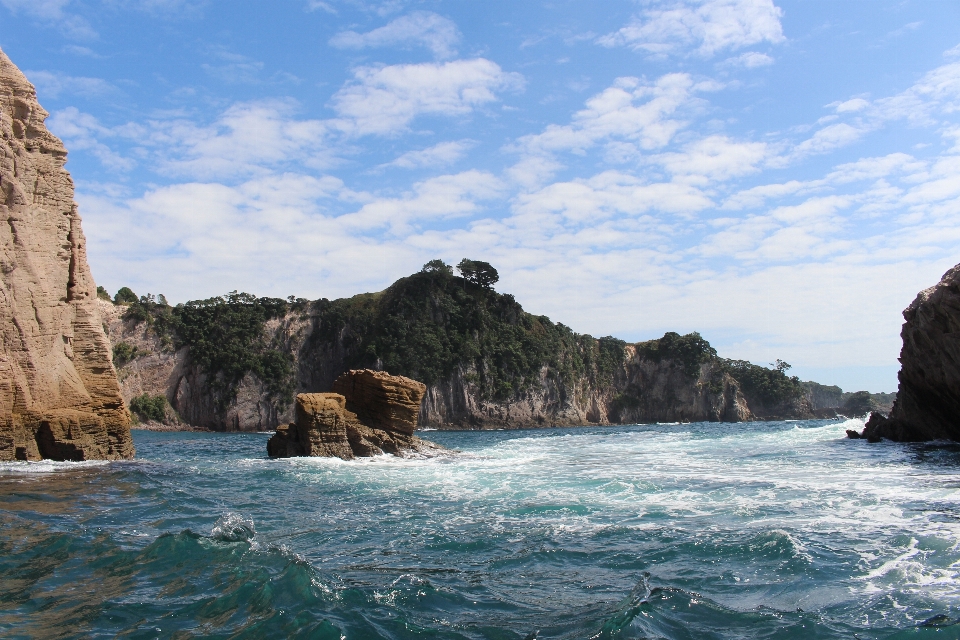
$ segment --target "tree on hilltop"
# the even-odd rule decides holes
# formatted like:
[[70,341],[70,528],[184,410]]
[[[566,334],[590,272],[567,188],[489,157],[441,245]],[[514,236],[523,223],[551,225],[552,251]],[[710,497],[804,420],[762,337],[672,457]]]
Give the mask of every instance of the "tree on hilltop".
[[500,279],[497,270],[487,262],[470,260],[465,258],[457,265],[457,269],[464,279],[485,288],[491,288]]
[[139,302],[138,296],[128,287],[121,287],[114,297],[114,304],[130,304]]
[[449,276],[453,276],[453,267],[447,264],[440,259],[433,259],[423,265],[421,272],[426,273],[444,275]]

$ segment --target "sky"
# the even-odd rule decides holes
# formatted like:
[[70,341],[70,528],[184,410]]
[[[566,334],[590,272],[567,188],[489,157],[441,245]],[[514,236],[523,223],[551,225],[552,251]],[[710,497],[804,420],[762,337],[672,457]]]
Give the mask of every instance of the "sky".
[[960,260],[960,2],[728,0],[483,2],[283,0],[268,3],[207,0],[0,0],[0,47],[35,85],[50,129],[66,142],[94,279],[112,293],[122,286],[181,302],[238,290],[265,296],[331,299],[384,288],[434,258],[487,260],[500,272],[497,290],[514,294],[526,309],[587,333],[636,341],[697,330],[724,356],[765,364],[783,358],[800,378],[875,392],[896,390],[902,309]]

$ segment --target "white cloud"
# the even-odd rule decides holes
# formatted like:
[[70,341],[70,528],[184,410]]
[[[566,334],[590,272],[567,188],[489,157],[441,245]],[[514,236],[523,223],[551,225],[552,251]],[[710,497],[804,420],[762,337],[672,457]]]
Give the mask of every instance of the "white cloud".
[[855,162],[838,165],[832,172],[827,175],[826,179],[839,184],[862,180],[874,180],[888,176],[895,172],[916,173],[925,169],[926,163],[917,160],[908,154],[898,152],[879,157],[864,158]]
[[495,63],[482,58],[468,60],[460,60],[439,64],[428,63],[374,67],[361,67],[354,72],[355,81],[347,84],[334,95],[332,102],[334,108],[342,119],[338,125],[346,132],[357,135],[395,133],[406,128],[414,118],[422,114],[451,116],[466,115],[478,107],[497,100],[496,91],[522,87],[522,78],[519,74],[505,72]]
[[336,9],[329,3],[321,0],[308,0],[306,7],[306,11],[310,12],[318,10],[322,10],[330,14],[336,15],[337,13]]
[[69,13],[65,9],[71,2],[71,0],[0,0],[1,4],[14,14],[22,13],[38,20],[55,25],[68,37],[83,39],[97,38],[97,34],[87,20],[79,16]]
[[671,213],[685,213],[703,210],[713,205],[712,201],[694,186],[682,183],[647,183],[631,175],[613,171],[607,171],[586,180],[554,183],[533,193],[520,195],[514,208],[517,219],[535,219],[541,222],[546,214],[558,215],[569,221],[588,225],[620,215],[634,216],[651,211]]
[[392,161],[380,166],[387,167],[414,168],[446,165],[451,164],[459,160],[472,148],[476,145],[476,141],[470,140],[461,140],[443,142],[425,149],[408,151]]
[[666,74],[650,85],[634,77],[618,78],[611,87],[588,99],[584,109],[575,113],[570,125],[549,125],[542,133],[520,137],[516,147],[530,153],[546,153],[562,151],[581,153],[605,139],[616,138],[631,141],[641,149],[647,150],[660,148],[668,144],[684,123],[670,117],[693,101],[697,88],[689,74]]
[[794,158],[814,154],[825,153],[849,144],[859,139],[868,132],[869,128],[862,126],[855,126],[845,123],[838,123],[829,125],[819,130],[812,136],[795,147],[793,154]]
[[871,104],[866,100],[861,98],[855,98],[840,103],[836,105],[836,113],[845,113],[862,111]]
[[732,195],[723,203],[721,208],[725,210],[739,210],[749,208],[759,208],[767,199],[778,198],[789,195],[808,192],[822,186],[823,181],[813,181],[807,182],[792,180],[785,183],[761,185],[740,191]]
[[412,192],[399,197],[376,198],[365,204],[358,211],[338,217],[338,222],[351,229],[368,231],[387,228],[395,235],[411,233],[412,228],[431,220],[455,218],[470,215],[479,211],[478,201],[491,199],[502,194],[503,183],[490,173],[471,170],[457,174],[434,177],[414,185]]
[[74,107],[69,107],[51,115],[46,122],[46,126],[56,135],[62,139],[70,151],[88,151],[102,163],[104,167],[116,171],[127,171],[133,168],[136,164],[132,159],[126,158],[115,152],[107,145],[101,139],[115,137],[115,132],[103,126],[91,115],[82,113]]
[[285,166],[305,164],[314,168],[326,167],[332,162],[333,152],[327,142],[329,130],[324,121],[295,119],[298,103],[291,100],[271,100],[236,104],[228,108],[213,123],[200,125],[181,117],[151,120],[143,124],[131,123],[114,127],[105,127],[95,118],[72,107],[57,112],[47,121],[51,131],[64,139],[70,149],[90,149],[109,169],[128,170],[136,164],[133,159],[122,157],[108,147],[107,142],[116,141],[135,146],[138,155],[148,160],[155,171],[172,176],[188,176],[194,179],[226,178],[243,179],[256,174],[262,175]]
[[358,49],[399,45],[418,45],[428,48],[439,59],[451,58],[456,55],[456,46],[459,42],[460,35],[454,22],[435,13],[424,11],[416,11],[408,15],[398,18],[384,26],[365,33],[358,33],[354,31],[347,31],[339,33],[329,40],[329,45],[343,49]]
[[725,136],[714,135],[686,144],[681,152],[666,153],[655,157],[654,161],[658,162],[674,175],[697,176],[714,181],[723,181],[759,171],[759,166],[768,156],[768,147],[766,143],[754,142],[737,142]]
[[28,70],[23,73],[35,85],[41,101],[45,98],[57,98],[62,94],[79,95],[85,97],[101,97],[120,93],[120,89],[101,78],[68,76],[64,74],[45,71],[34,71]]
[[741,66],[749,69],[772,65],[776,61],[770,55],[757,52],[747,52],[737,56],[726,60],[725,63],[730,66]]
[[774,5],[772,0],[682,0],[669,2],[658,2],[642,12],[628,25],[615,32],[602,37],[597,41],[604,46],[624,46],[654,54],[668,54],[693,50],[701,56],[709,57],[722,50],[734,50],[763,42],[777,43],[784,40],[780,19],[783,11]]

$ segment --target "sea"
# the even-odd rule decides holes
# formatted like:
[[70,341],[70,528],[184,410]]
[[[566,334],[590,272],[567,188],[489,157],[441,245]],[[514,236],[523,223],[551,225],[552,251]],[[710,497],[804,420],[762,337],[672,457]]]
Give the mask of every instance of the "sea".
[[431,431],[419,434],[452,450],[434,458],[268,459],[265,434],[135,432],[136,460],[105,463],[0,463],[0,638],[425,638],[506,640],[614,638],[718,639],[739,638],[853,639],[960,638],[960,446],[948,444],[875,444],[845,438],[845,429],[862,429],[862,420],[702,423],[469,432]]

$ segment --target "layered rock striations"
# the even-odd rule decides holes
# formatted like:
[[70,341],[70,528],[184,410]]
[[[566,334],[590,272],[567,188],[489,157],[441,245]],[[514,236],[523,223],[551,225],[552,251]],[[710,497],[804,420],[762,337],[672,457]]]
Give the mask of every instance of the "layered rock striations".
[[420,453],[438,451],[442,449],[413,435],[425,387],[422,383],[400,376],[392,376],[382,371],[357,370],[343,373],[333,386],[340,392],[297,394],[295,401],[296,422],[278,427],[266,446],[270,457],[320,456],[325,457],[338,457],[345,460],[388,453],[396,455],[414,452]]
[[119,459],[135,455],[126,411],[111,358],[111,347],[102,328],[94,284],[86,258],[85,245],[70,175],[64,168],[67,153],[62,143],[45,128],[46,113],[38,103],[33,86],[0,50],[0,214],[5,222],[0,232],[0,460],[52,458],[62,460]]
[[877,413],[872,414],[861,436],[871,440],[885,438],[897,441],[960,440],[960,264],[946,272],[938,284],[920,292],[916,298],[903,312],[905,321],[901,333],[903,344],[900,357],[899,387],[896,400],[888,419]]

